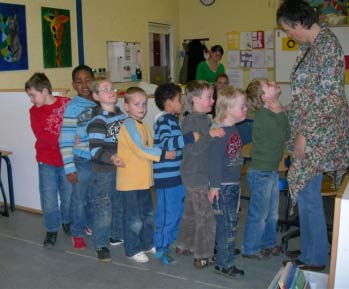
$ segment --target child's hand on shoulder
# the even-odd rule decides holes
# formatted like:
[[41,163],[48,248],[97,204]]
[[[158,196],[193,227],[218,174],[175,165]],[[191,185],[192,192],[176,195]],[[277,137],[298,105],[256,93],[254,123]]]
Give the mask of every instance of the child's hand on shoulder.
[[200,137],[200,133],[198,132],[193,132],[194,142],[195,142],[199,141]]
[[176,157],[176,151],[166,151],[165,154],[165,159],[175,159]]
[[126,166],[123,160],[120,158],[115,154],[113,155],[112,155],[111,159],[113,163],[116,167],[124,167]]
[[212,138],[217,137],[219,137],[220,138],[225,136],[225,132],[223,128],[219,127],[215,127],[215,128],[210,129],[209,133]]
[[215,197],[218,201],[219,193],[218,189],[211,188],[209,191],[208,196],[209,201],[212,205],[213,203],[215,199]]

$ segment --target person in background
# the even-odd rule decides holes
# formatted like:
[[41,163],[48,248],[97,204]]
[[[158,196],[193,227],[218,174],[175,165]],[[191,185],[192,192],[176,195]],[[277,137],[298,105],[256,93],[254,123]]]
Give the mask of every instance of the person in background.
[[156,250],[153,246],[154,225],[153,214],[153,206],[150,188],[153,184],[153,161],[157,162],[164,159],[173,159],[177,156],[175,151],[164,151],[159,148],[153,148],[153,139],[149,129],[143,120],[147,112],[147,97],[144,90],[138,87],[131,87],[126,90],[124,98],[124,108],[129,117],[123,123],[119,131],[118,156],[124,162],[125,166],[118,168],[117,177],[117,189],[122,193],[123,211],[123,223],[124,245],[126,256],[138,263],[147,263],[149,259],[145,252],[155,254]]
[[89,120],[91,120],[93,109],[97,104],[93,101],[90,87],[94,76],[91,68],[85,65],[75,67],[72,73],[73,84],[72,84],[78,95],[71,100],[65,110],[60,134],[59,143],[60,149],[63,159],[66,176],[69,182],[73,184],[73,191],[71,205],[72,218],[71,229],[73,245],[75,249],[82,249],[86,248],[86,244],[83,238],[85,234],[92,234],[88,226],[90,221],[90,215],[88,207],[88,201],[91,195],[92,186],[91,177],[91,155],[89,150],[88,137],[86,129]]
[[212,86],[208,82],[200,80],[194,80],[189,82],[186,88],[186,101],[190,104],[192,112],[183,118],[182,127],[183,134],[194,131],[198,132],[201,135],[199,141],[186,145],[183,149],[183,158],[181,166],[181,175],[186,191],[186,195],[184,212],[180,226],[177,243],[176,251],[177,255],[194,255],[193,265],[199,269],[214,264],[215,230],[215,220],[211,204],[208,199],[209,183],[209,166],[208,162],[209,158],[209,147],[214,137],[223,137],[225,133],[222,128],[218,128],[210,129],[212,124],[212,120],[207,114],[212,108],[214,102]]
[[196,73],[196,80],[204,80],[211,84],[215,83],[218,76],[219,75],[225,73],[225,69],[223,64],[221,63],[220,62],[222,57],[224,53],[222,46],[218,45],[213,45],[215,46],[211,47],[210,53],[208,59],[200,62],[197,68]]
[[[68,98],[59,96],[53,96],[51,83],[44,73],[34,73],[25,84],[25,89],[33,106],[29,109],[30,115],[31,126],[36,139],[35,147],[36,151],[36,159],[38,163],[39,175],[39,187],[41,206],[43,214],[44,224],[47,232],[43,243],[44,247],[49,248],[55,245],[59,228],[62,226],[66,234],[70,235],[70,206],[72,186],[68,181],[65,176],[62,157],[60,153],[58,140],[60,129],[62,123],[64,110],[69,100]],[[58,195],[60,200],[60,205],[58,199]]]
[[271,255],[279,255],[281,252],[281,247],[277,245],[277,228],[279,201],[279,176],[278,171],[279,163],[282,158],[286,142],[289,138],[289,126],[287,115],[280,104],[279,97],[281,93],[281,89],[276,83],[263,78],[258,78],[251,81],[248,85],[246,89],[248,107],[256,112],[255,115],[252,133],[252,148],[250,153],[251,159],[247,175],[248,185],[250,196],[248,214],[245,226],[242,250],[242,257],[259,260],[270,258]]
[[161,111],[156,118],[154,126],[154,146],[166,151],[176,151],[176,158],[172,160],[164,160],[153,163],[154,171],[154,180],[157,196],[156,221],[156,225],[154,237],[154,245],[156,249],[156,257],[160,259],[165,264],[173,263],[174,259],[170,254],[169,245],[173,243],[177,238],[178,229],[183,211],[185,196],[185,190],[181,180],[180,167],[182,156],[182,148],[189,143],[193,143],[199,139],[199,133],[190,131],[183,136],[179,123],[178,116],[182,113],[183,105],[181,98],[181,88],[177,85],[173,83],[166,83],[157,87],[155,91],[155,102],[157,106]]
[[127,117],[116,104],[118,99],[115,88],[113,89],[111,81],[105,77],[98,77],[92,81],[91,88],[93,99],[100,104],[92,119],[87,127],[87,131],[89,139],[89,147],[92,158],[92,191],[90,200],[92,216],[92,227],[93,233],[92,238],[97,254],[98,260],[106,262],[111,261],[110,252],[108,246],[109,243],[115,246],[123,243],[122,210],[121,192],[116,191],[116,167],[124,166],[124,163],[117,156],[117,150],[119,131],[122,123]]
[[228,85],[229,85],[229,79],[227,74],[223,73],[219,75],[218,74],[216,81],[214,89],[213,100],[214,98],[214,103],[211,110],[210,114],[212,114],[212,116],[214,119],[216,114],[215,109],[217,101],[217,98],[219,91]]
[[246,118],[247,109],[245,92],[239,89],[235,89],[231,86],[227,86],[219,92],[216,108],[216,116],[213,127],[219,127],[225,130],[225,136],[222,138],[214,138],[210,145],[209,156],[209,180],[210,188],[208,197],[213,209],[216,220],[216,251],[215,272],[229,278],[238,278],[244,276],[244,271],[238,268],[234,265],[235,257],[235,244],[240,197],[240,176],[244,160],[242,152],[243,143],[236,128],[235,124],[242,121]]
[[292,157],[288,177],[289,188],[293,202],[297,201],[300,223],[301,254],[292,261],[303,270],[323,270],[328,263],[329,255],[329,247],[326,224],[321,193],[322,176],[324,172],[337,171],[337,175],[342,176],[348,166],[349,138],[349,111],[344,89],[345,69],[345,63],[343,50],[335,34],[325,25],[320,25],[317,12],[305,1],[296,0],[294,1],[283,1],[277,11],[277,22],[289,37],[301,43],[301,47],[291,72],[291,103],[288,110],[288,117],[291,130],[291,134],[288,149]]

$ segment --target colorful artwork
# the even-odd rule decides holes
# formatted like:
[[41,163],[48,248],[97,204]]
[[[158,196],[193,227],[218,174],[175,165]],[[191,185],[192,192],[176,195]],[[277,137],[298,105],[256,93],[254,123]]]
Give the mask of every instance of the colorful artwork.
[[27,45],[26,28],[25,5],[19,5],[0,3],[0,71],[21,70],[28,69],[28,58]]
[[70,14],[69,10],[66,10],[53,8],[41,7],[42,22],[43,44],[44,68],[72,67],[71,44],[71,35],[70,18]]

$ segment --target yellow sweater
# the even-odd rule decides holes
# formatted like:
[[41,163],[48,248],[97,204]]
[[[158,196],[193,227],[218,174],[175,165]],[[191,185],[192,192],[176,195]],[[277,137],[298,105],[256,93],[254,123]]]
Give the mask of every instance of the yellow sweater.
[[143,123],[130,118],[127,118],[121,127],[119,132],[118,143],[118,155],[125,163],[125,168],[118,167],[117,172],[117,190],[124,191],[149,189],[153,184],[153,169],[152,165],[153,161],[159,162],[162,150],[158,148],[153,148],[153,140],[149,128]]

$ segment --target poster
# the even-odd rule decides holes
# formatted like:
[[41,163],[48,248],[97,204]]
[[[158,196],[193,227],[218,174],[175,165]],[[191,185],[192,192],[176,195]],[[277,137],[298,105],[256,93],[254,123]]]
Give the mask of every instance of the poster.
[[28,68],[28,56],[27,45],[26,24],[26,20],[25,5],[20,5],[0,3],[0,71],[23,70]]

